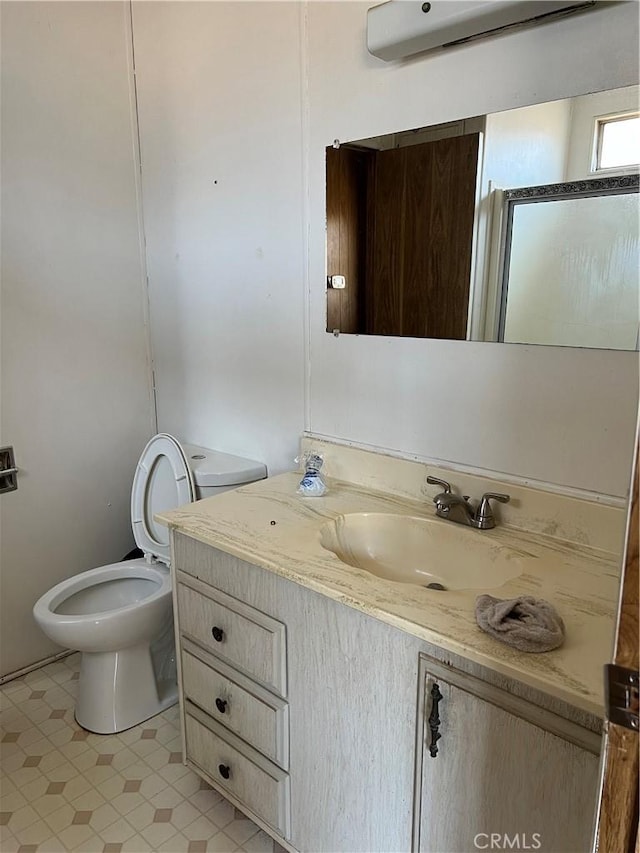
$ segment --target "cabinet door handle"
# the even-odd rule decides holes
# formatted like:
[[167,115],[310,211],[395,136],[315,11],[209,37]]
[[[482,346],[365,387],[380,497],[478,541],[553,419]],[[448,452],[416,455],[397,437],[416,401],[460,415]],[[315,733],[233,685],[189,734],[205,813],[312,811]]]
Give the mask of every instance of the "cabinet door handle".
[[229,779],[231,774],[229,765],[220,764],[218,767],[218,770],[220,774],[225,780]]
[[222,628],[214,626],[211,631],[213,638],[216,642],[222,642],[224,638],[224,632]]
[[227,705],[227,701],[220,698],[216,698],[215,703],[217,710],[223,715],[226,711]]
[[432,702],[431,707],[431,712],[428,720],[431,736],[429,750],[431,757],[435,758],[438,753],[437,741],[442,737],[439,731],[440,719],[438,711],[439,702],[443,698],[438,684],[435,681],[430,692]]

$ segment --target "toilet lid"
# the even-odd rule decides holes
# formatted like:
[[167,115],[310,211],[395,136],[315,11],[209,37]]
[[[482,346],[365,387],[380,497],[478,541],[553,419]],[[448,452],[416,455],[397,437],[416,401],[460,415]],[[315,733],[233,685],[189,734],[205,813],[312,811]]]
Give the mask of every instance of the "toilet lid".
[[168,528],[153,519],[156,513],[168,511],[195,500],[195,492],[191,470],[180,443],[169,434],[158,434],[149,441],[141,454],[134,477],[131,498],[131,515],[134,538],[138,547],[147,555],[151,555],[168,565],[170,560],[169,535]]

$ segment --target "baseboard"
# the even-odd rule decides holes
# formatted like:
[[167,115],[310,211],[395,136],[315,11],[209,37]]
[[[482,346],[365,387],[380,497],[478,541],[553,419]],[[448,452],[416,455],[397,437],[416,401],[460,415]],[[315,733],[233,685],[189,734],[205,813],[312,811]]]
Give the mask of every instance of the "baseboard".
[[32,671],[39,669],[49,664],[73,654],[73,650],[65,650],[65,651],[55,654],[15,671],[9,673],[0,677],[0,685],[2,685],[25,675]]

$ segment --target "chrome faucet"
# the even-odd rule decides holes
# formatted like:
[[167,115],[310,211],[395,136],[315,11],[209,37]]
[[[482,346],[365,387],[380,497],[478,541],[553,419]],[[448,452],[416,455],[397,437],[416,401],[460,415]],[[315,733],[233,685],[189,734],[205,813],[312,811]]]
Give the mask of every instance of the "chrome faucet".
[[451,492],[451,485],[447,482],[434,477],[427,476],[427,484],[443,486],[444,491],[436,495],[433,499],[436,509],[436,516],[457,523],[465,524],[480,530],[492,529],[497,525],[490,502],[492,499],[506,504],[511,500],[509,495],[497,493],[484,493],[476,509],[471,502],[469,496],[459,496]]

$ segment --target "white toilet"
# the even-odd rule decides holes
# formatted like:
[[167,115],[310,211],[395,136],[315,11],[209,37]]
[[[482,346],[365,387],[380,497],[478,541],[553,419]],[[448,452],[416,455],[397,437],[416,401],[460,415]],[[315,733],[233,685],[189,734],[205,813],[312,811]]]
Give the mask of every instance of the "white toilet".
[[37,601],[34,607],[35,620],[46,635],[61,646],[82,652],[75,717],[82,727],[96,733],[115,733],[131,727],[155,715],[177,701],[175,654],[168,529],[154,520],[154,514],[193,502],[266,477],[266,468],[262,463],[188,444],[181,445],[172,435],[160,434],[150,440],[143,451],[137,466],[132,487],[131,514],[134,538],[145,557],[112,564],[80,573],[59,583]]

